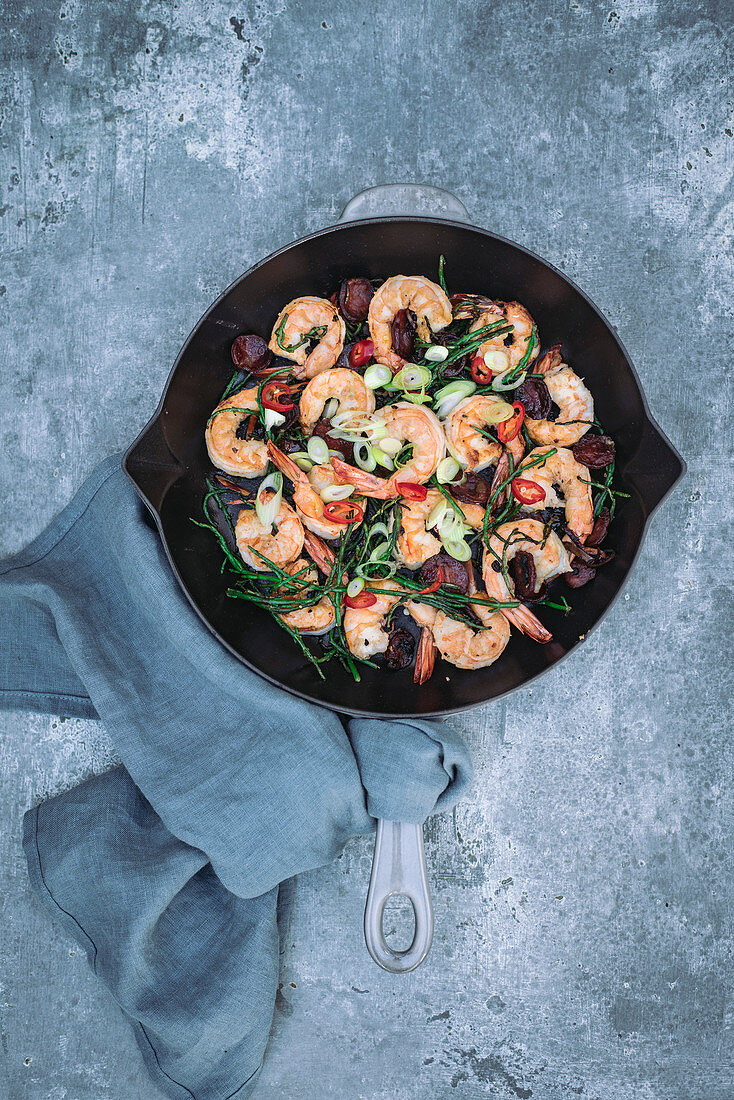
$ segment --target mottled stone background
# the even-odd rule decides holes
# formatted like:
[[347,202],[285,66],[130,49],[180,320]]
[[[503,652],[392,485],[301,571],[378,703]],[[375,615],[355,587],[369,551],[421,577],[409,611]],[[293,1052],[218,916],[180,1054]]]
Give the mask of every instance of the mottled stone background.
[[[476,221],[536,250],[575,278],[616,325],[640,372],[652,409],[688,461],[689,475],[655,520],[627,594],[585,646],[533,688],[457,720],[474,752],[478,775],[472,797],[426,830],[437,913],[437,940],[427,963],[410,977],[388,977],[365,954],[360,927],[371,845],[355,841],[335,865],[302,878],[270,1053],[256,1096],[275,1098],[622,1100],[731,1100],[734,1081],[726,1046],[729,932],[726,859],[731,787],[729,606],[731,405],[732,193],[731,4],[702,0],[454,1],[383,3],[252,0],[4,0],[0,91],[0,173],[3,552],[12,552],[42,528],[101,458],[129,443],[151,414],[177,348],[204,308],[250,263],[290,240],[332,221],[350,195],[371,184],[409,179],[449,187],[464,201]],[[116,757],[98,723],[15,714],[2,716],[2,1096],[12,1100],[150,1100],[159,1095],[146,1077],[128,1029],[67,938],[49,923],[30,893],[20,846],[20,818],[30,804],[108,766]]]

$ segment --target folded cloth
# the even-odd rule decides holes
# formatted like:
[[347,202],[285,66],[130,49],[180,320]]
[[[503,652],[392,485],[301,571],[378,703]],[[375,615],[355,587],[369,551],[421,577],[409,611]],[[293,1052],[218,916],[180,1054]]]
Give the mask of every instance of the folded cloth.
[[27,812],[24,843],[32,884],[52,914],[86,950],[91,964],[132,1023],[148,1069],[159,1087],[170,1096],[212,1100],[249,1096],[263,1061],[277,989],[279,948],[287,918],[293,876],[333,860],[349,837],[371,831],[376,817],[419,823],[434,811],[450,808],[468,785],[472,768],[464,745],[449,725],[425,720],[345,719],[275,688],[233,658],[197,618],[180,589],[143,509],[114,456],[95,471],[71,503],[27,549],[0,564],[0,706],[101,719],[125,764]]

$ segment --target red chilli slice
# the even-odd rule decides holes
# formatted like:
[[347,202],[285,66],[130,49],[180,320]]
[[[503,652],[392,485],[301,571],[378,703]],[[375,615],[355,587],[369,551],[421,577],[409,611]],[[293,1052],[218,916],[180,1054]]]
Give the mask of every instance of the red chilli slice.
[[475,355],[471,362],[470,370],[472,378],[478,385],[485,385],[491,383],[493,375],[492,371],[486,364],[482,355]]
[[374,342],[370,339],[364,339],[354,344],[348,354],[349,365],[354,369],[358,369],[365,365],[374,356]]
[[344,524],[349,524],[360,521],[364,515],[364,509],[358,504],[354,502],[343,500],[339,500],[325,504],[324,509],[324,516],[333,522]]
[[519,478],[515,478],[511,484],[512,493],[516,500],[525,504],[532,504],[537,503],[545,499],[546,493],[544,488],[536,482],[530,480]]
[[428,494],[428,490],[425,486],[418,483],[404,481],[395,483],[397,489],[400,495],[406,499],[422,502],[426,500]]
[[514,440],[518,435],[525,418],[525,408],[521,401],[514,401],[512,407],[514,411],[513,417],[497,425],[497,433],[499,442],[505,444]]
[[270,381],[264,385],[261,394],[261,400],[264,407],[276,412],[284,413],[294,409],[293,395],[290,387],[285,383],[278,381]]
[[377,602],[377,598],[373,593],[365,592],[359,592],[355,597],[346,596],[344,600],[345,605],[352,609],[361,609],[369,607],[373,605]]
[[431,585],[419,591],[418,595],[432,593],[438,591],[444,580],[443,571],[441,567],[438,568],[436,579]]

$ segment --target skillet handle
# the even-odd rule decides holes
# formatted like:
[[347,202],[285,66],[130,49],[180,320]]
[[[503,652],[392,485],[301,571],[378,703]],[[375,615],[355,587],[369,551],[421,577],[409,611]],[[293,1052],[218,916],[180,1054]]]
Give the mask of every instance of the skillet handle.
[[[428,885],[422,825],[378,819],[372,870],[364,917],[365,942],[372,959],[384,969],[392,973],[406,973],[416,968],[425,958],[430,948],[433,934],[433,909]],[[385,904],[392,895],[405,895],[410,901],[413,908],[415,927],[412,944],[406,950],[395,950],[386,943],[383,927]]]
[[430,185],[406,184],[377,185],[362,191],[349,200],[342,211],[338,221],[343,222],[383,216],[432,216],[470,223],[468,210],[457,197],[445,190]]

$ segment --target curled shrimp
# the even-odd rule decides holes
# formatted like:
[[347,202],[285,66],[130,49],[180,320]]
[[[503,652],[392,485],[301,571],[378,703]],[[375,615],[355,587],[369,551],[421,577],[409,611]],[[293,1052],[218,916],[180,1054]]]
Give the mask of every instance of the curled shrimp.
[[375,393],[365,385],[362,376],[352,369],[344,368],[331,368],[320,373],[308,382],[301,396],[299,413],[301,424],[309,434],[322,415],[325,406],[332,398],[339,402],[339,412],[355,410],[369,415],[375,410]]
[[[524,551],[533,557],[536,573],[536,592],[543,582],[572,569],[566,548],[553,531],[546,532],[542,523],[531,518],[504,523],[494,531],[484,552],[483,565],[483,578],[488,595],[502,602],[512,601],[515,597],[505,578],[507,567],[518,551]],[[512,625],[538,642],[545,643],[552,640],[552,635],[528,608],[521,604],[514,608],[503,608],[501,612]],[[492,567],[495,562],[502,564],[503,568],[499,573]]]
[[303,525],[315,534],[325,539],[337,539],[347,531],[347,525],[330,520],[324,513],[325,503],[320,494],[323,489],[340,483],[334,469],[328,464],[313,466],[307,474],[299,468],[293,460],[282,452],[271,441],[268,445],[268,452],[276,467],[295,484],[293,498],[297,515]]
[[366,658],[385,652],[389,643],[389,636],[383,627],[384,620],[405,593],[403,587],[396,582],[389,580],[379,582],[380,594],[376,593],[376,602],[370,606],[362,608],[345,608],[343,619],[344,632],[350,652],[356,657]]
[[[303,634],[316,635],[326,633],[335,625],[336,617],[334,605],[329,596],[325,595],[316,603],[282,613],[279,617],[285,624]],[[280,590],[278,593],[294,600],[300,596],[308,596],[316,586],[318,578],[317,572],[313,565],[302,557],[284,567],[284,571],[297,578],[297,588],[289,586]]]
[[[441,609],[437,612],[432,628],[433,641],[444,659],[459,669],[473,670],[490,666],[501,655],[510,639],[510,624],[500,611],[492,611],[484,604],[476,602],[470,605],[482,624],[480,629],[476,629],[451,617]],[[483,600],[487,595],[472,584],[472,594]]]
[[[271,351],[296,363],[295,376],[302,379],[310,378],[334,366],[343,348],[346,330],[344,322],[335,306],[328,299],[306,296],[292,300],[280,312],[273,329],[269,345]],[[311,340],[318,341],[310,352],[308,347]]]
[[[272,525],[264,526],[258,517],[255,509],[247,507],[240,510],[235,526],[235,536],[237,547],[244,561],[254,569],[260,571],[267,571],[269,567],[268,562],[283,567],[298,558],[303,547],[304,535],[303,527],[297,515],[288,503],[283,499],[279,512]],[[275,494],[265,494],[265,500]],[[264,562],[259,555],[269,560]]]
[[435,471],[446,452],[446,440],[440,421],[431,410],[404,401],[381,409],[372,416],[374,421],[382,420],[390,437],[412,446],[412,457],[388,479],[383,479],[352,466],[334,456],[332,465],[340,480],[351,483],[364,495],[384,499],[400,496],[400,482],[424,484]]
[[535,443],[569,447],[582,438],[594,421],[594,404],[592,395],[582,380],[562,359],[560,352],[561,345],[555,345],[544,355],[535,368],[536,373],[542,374],[552,400],[561,411],[555,421],[526,418],[525,425],[530,436]]
[[205,432],[205,442],[210,459],[217,468],[232,475],[249,478],[261,477],[266,472],[269,461],[266,442],[259,440],[240,438],[237,434],[243,421],[250,416],[258,414],[257,386],[234,394],[218,405],[209,420]]
[[[514,326],[511,333],[491,337],[480,345],[477,354],[484,356],[486,352],[495,351],[506,357],[507,363],[496,361],[493,365],[494,373],[501,373],[519,364],[525,357],[533,335],[534,321],[525,307],[516,301],[508,302],[496,301],[483,311],[472,325],[470,331],[475,331],[502,318]],[[534,347],[525,361],[528,366],[538,357],[539,343],[536,336]]]
[[389,436],[398,439],[403,443],[412,445],[413,453],[407,463],[389,479],[394,484],[399,481],[423,483],[429,479],[446,453],[446,440],[441,423],[432,410],[407,402],[400,402],[382,408],[375,414],[374,419],[383,421]]
[[377,362],[387,365],[395,372],[405,366],[406,360],[393,351],[391,325],[397,313],[402,309],[410,309],[416,315],[418,334],[422,340],[430,341],[432,331],[437,332],[447,327],[453,319],[451,303],[441,287],[423,276],[406,276],[398,275],[387,279],[376,291],[370,303],[368,315],[370,334],[374,344],[374,356]]
[[[416,569],[442,550],[442,545],[438,538],[427,528],[426,524],[434,507],[446,498],[438,489],[429,489],[425,500],[421,501],[404,499],[400,508],[400,525],[395,547],[395,557],[409,569]],[[462,512],[467,525],[476,529],[483,525],[485,509],[476,504],[470,503],[456,502],[457,506]]]
[[[546,508],[563,506],[568,527],[583,541],[591,532],[594,525],[593,506],[589,469],[577,461],[570,449],[559,447],[552,454],[553,448],[539,447],[529,452],[525,460],[516,471],[516,476],[531,479],[545,490],[545,498],[537,503],[523,505],[526,509],[535,511]],[[540,464],[524,469],[529,464],[547,454],[545,460]],[[556,487],[561,490],[563,497],[559,497]]]
[[[482,430],[497,424],[503,415],[507,418],[512,414],[512,406],[501,398],[490,395],[474,394],[460,401],[446,419],[444,426],[448,446],[455,459],[470,472],[477,472],[499,462],[503,452],[503,445],[482,435]],[[522,459],[524,452],[524,444],[520,434],[505,445],[516,463]]]

